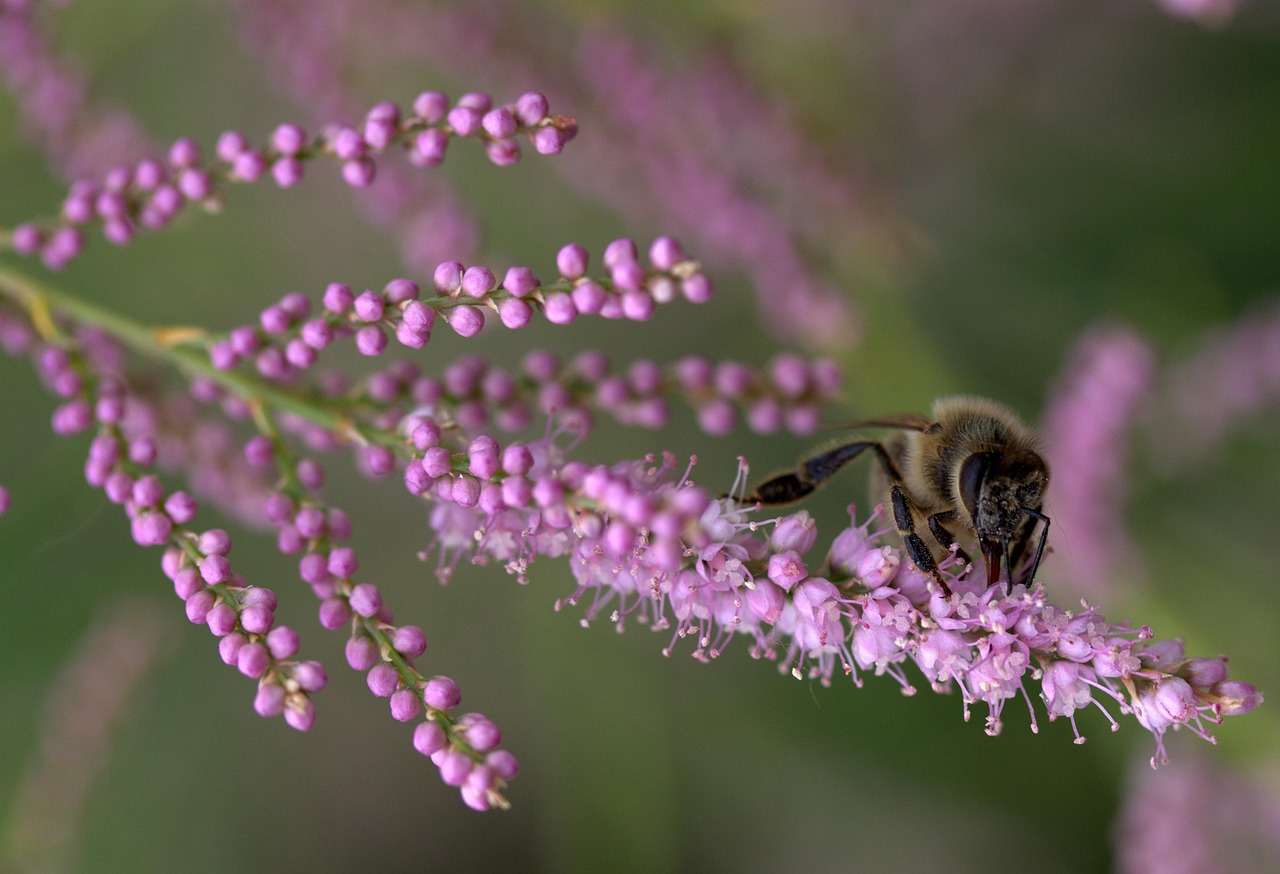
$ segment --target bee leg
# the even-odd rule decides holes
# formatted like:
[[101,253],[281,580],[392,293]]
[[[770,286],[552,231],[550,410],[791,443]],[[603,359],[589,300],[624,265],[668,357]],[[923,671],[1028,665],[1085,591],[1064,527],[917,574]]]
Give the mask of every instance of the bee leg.
[[794,472],[788,472],[773,477],[758,484],[744,500],[749,504],[756,503],[764,505],[784,505],[798,501],[814,491],[816,487],[813,483],[807,482]]
[[891,489],[891,500],[895,524],[910,558],[919,570],[932,576],[946,597],[950,597],[952,593],[938,568],[931,552],[920,536],[916,533],[910,505],[899,483],[895,482]]
[[[1042,513],[1027,509],[1026,513],[1043,524],[1035,553],[1025,582],[1029,588],[1034,581],[1035,575],[1046,548],[1047,538],[1051,519]],[[1024,550],[1032,532],[1028,529],[1027,536],[1019,546]]]
[[873,441],[859,441],[838,446],[802,461],[796,470],[776,475],[759,483],[745,499],[747,503],[758,503],[764,505],[781,505],[795,502],[809,495],[846,465],[868,448],[874,448],[884,463],[888,464],[888,456],[880,445]]
[[[927,521],[931,532],[935,540],[945,549],[950,550],[956,546],[956,542],[950,531],[945,528],[943,523],[954,521],[955,517],[954,511],[947,511],[930,516]],[[966,565],[971,560],[969,554],[962,547],[956,547],[955,552],[958,559]]]

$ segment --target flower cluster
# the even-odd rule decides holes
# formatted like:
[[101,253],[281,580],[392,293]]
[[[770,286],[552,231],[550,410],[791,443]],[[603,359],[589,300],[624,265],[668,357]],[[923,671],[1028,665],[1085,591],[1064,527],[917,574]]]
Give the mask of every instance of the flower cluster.
[[1274,827],[1280,816],[1280,794],[1265,772],[1234,768],[1222,760],[1201,754],[1183,755],[1180,750],[1179,767],[1157,770],[1133,766],[1127,778],[1127,791],[1115,827],[1116,871],[1120,874],[1197,874],[1208,871],[1235,872],[1280,871],[1280,836]]
[[78,828],[92,797],[94,782],[110,764],[115,730],[136,714],[139,694],[147,688],[146,682],[171,650],[173,632],[161,610],[146,599],[129,598],[121,602],[102,605],[51,683],[40,721],[40,748],[28,765],[14,799],[2,858],[11,870],[72,870]]
[[[572,567],[580,586],[564,603],[587,602],[587,619],[607,613],[620,628],[629,614],[657,629],[671,628],[675,638],[694,637],[696,658],[718,657],[736,633],[748,636],[753,657],[780,661],[781,669],[829,683],[837,670],[859,681],[858,670],[893,676],[908,695],[916,692],[903,667],[912,662],[935,692],[958,687],[968,720],[970,704],[985,704],[987,734],[999,734],[1006,702],[1018,696],[1027,702],[1033,732],[1038,730],[1028,686],[1041,698],[1050,720],[1068,719],[1077,743],[1083,742],[1074,713],[1093,705],[1118,729],[1108,705],[1134,717],[1157,738],[1153,766],[1166,760],[1163,736],[1180,726],[1211,740],[1208,724],[1252,710],[1262,699],[1251,684],[1229,679],[1225,658],[1188,658],[1180,642],[1154,640],[1151,629],[1110,624],[1090,605],[1075,613],[1050,604],[1043,587],[987,585],[985,569],[952,568],[946,597],[892,545],[870,528],[877,514],[859,525],[852,523],[832,539],[819,573],[811,573],[804,557],[817,543],[817,527],[805,511],[772,520],[770,531],[733,497],[712,500],[677,476],[669,458],[661,464],[622,464],[593,474],[609,483],[611,502],[596,509],[574,545]],[[679,506],[685,513],[674,517],[636,513],[636,505],[648,509]],[[660,532],[679,531],[683,550],[675,549]]]
[[1227,437],[1280,400],[1280,304],[1272,301],[1228,324],[1213,326],[1199,341],[1195,349],[1164,374],[1160,385],[1161,414],[1152,418],[1149,440],[1165,465],[1175,470],[1220,448]]
[[361,354],[375,358],[387,349],[389,332],[404,348],[419,349],[426,345],[439,318],[461,337],[473,337],[485,327],[485,311],[493,312],[509,330],[525,327],[539,310],[552,324],[570,324],[579,314],[644,321],[651,316],[656,305],[681,298],[698,304],[710,299],[711,284],[696,261],[687,257],[673,238],[659,237],[649,249],[649,267],[641,263],[634,242],[620,238],[606,248],[604,258],[610,277],[597,279],[586,276],[588,253],[576,243],[563,247],[556,260],[561,277],[546,285],[526,266],[509,267],[500,282],[488,267],[451,261],[438,264],[433,275],[434,293],[424,298],[417,283],[403,278],[391,280],[380,292],[369,289],[356,294],[347,284],[331,283],[323,294],[320,312],[313,315],[310,299],[293,292],[262,311],[258,324],[237,327],[208,347],[214,367],[226,371],[250,359],[265,379],[284,382],[314,365],[319,354],[337,340],[350,337]]
[[521,579],[534,557],[567,555],[578,586],[559,606],[585,604],[587,622],[605,614],[621,630],[628,617],[679,638],[693,637],[695,658],[716,658],[737,633],[748,636],[753,657],[779,661],[783,670],[829,683],[837,671],[858,678],[858,670],[893,676],[909,694],[916,692],[903,667],[913,662],[936,692],[959,688],[967,720],[970,704],[985,703],[987,733],[998,734],[1006,701],[1036,688],[1050,718],[1070,721],[1077,742],[1083,742],[1074,713],[1093,704],[1117,727],[1107,705],[1133,716],[1157,738],[1157,760],[1164,761],[1163,735],[1181,725],[1209,739],[1208,723],[1253,709],[1262,698],[1250,684],[1228,679],[1225,658],[1187,658],[1177,642],[1154,640],[1150,629],[1109,624],[1091,605],[1075,613],[1050,604],[1043,588],[986,584],[985,570],[952,567],[947,598],[882,538],[888,529],[871,531],[872,518],[833,537],[819,573],[811,573],[805,557],[818,543],[817,525],[804,511],[762,523],[737,497],[711,498],[670,455],[606,466],[567,460],[550,442],[500,451],[493,440],[479,437],[468,449],[465,474],[450,466],[448,452],[429,449],[405,471],[410,490],[437,499],[430,523],[439,544],[480,562],[496,560]]
[[[454,74],[518,89],[535,73],[548,90],[592,118],[592,136],[575,147],[575,161],[555,165],[573,191],[622,213],[676,231],[719,272],[737,271],[754,286],[764,329],[790,342],[827,350],[848,348],[860,330],[858,313],[838,282],[814,267],[815,253],[839,251],[872,263],[900,246],[900,239],[868,174],[850,174],[851,147],[823,156],[802,133],[803,125],[778,97],[715,52],[671,71],[669,57],[595,18],[585,27],[579,22],[556,22],[545,8],[533,13],[517,4],[503,4],[500,15],[485,5],[404,4],[379,0],[330,0],[305,7],[247,2],[235,4],[245,41],[274,65],[299,74],[274,84],[303,106],[318,98],[330,108],[346,103],[343,83],[330,58],[351,46],[333,39],[334,32],[354,31],[349,43],[376,45],[379,55],[418,63],[425,54]],[[571,49],[563,43],[565,25],[579,29]],[[750,148],[741,148],[743,131],[754,131]],[[568,50],[548,54],[548,43]]]
[[[597,549],[611,561],[626,555],[631,539],[641,535],[671,571],[678,567],[686,538],[693,538],[709,499],[699,491],[683,489],[664,499],[632,499],[628,483],[657,479],[640,464],[622,476],[605,466],[568,461],[563,437],[575,444],[588,436],[595,408],[630,424],[657,426],[666,422],[668,397],[684,395],[706,429],[724,433],[742,413],[753,429],[811,431],[840,386],[835,366],[782,355],[764,370],[690,355],[667,368],[641,359],[617,374],[602,352],[581,353],[567,366],[545,349],[528,353],[518,374],[489,366],[480,356],[465,356],[432,377],[408,361],[398,361],[352,386],[328,373],[317,377],[318,396],[303,391],[299,379],[334,340],[352,336],[362,352],[361,330],[388,330],[403,340],[406,323],[463,308],[497,311],[515,301],[547,315],[577,311],[644,319],[654,303],[680,298],[701,303],[711,291],[706,278],[672,238],[658,238],[643,266],[631,241],[617,240],[604,251],[607,278],[587,276],[588,254],[580,245],[565,246],[556,258],[561,279],[545,286],[526,268],[511,268],[499,287],[488,269],[447,262],[436,269],[434,296],[425,300],[410,280],[395,280],[380,294],[329,286],[316,319],[306,298],[293,293],[263,311],[257,323],[211,338],[181,330],[148,331],[12,277],[2,284],[27,309],[27,319],[0,311],[0,334],[9,353],[30,355],[48,388],[64,400],[53,415],[54,432],[68,437],[95,428],[85,478],[125,509],[137,544],[165,547],[162,564],[190,619],[218,636],[221,658],[258,682],[254,710],[306,731],[316,717],[312,698],[328,677],[318,662],[297,660],[298,634],[274,623],[275,592],[248,584],[228,559],[232,540],[226,531],[193,529],[196,501],[186,491],[168,491],[154,469],[171,439],[162,400],[129,380],[120,340],[150,354],[172,357],[192,373],[191,396],[235,421],[251,420],[258,432],[244,444],[243,457],[252,470],[274,470],[275,489],[247,489],[276,531],[279,550],[298,557],[298,574],[318,598],[320,626],[349,633],[347,657],[399,722],[417,721],[413,742],[474,809],[506,805],[503,789],[518,767],[493,722],[479,713],[454,713],[462,698],[451,678],[422,674],[413,662],[426,651],[426,633],[416,626],[396,623],[376,584],[360,579],[347,514],[322,500],[323,470],[314,459],[294,457],[291,434],[322,451],[354,444],[364,471],[379,477],[401,468],[404,487],[433,505],[432,524],[441,579],[464,554],[500,561],[519,577],[536,557],[574,554],[584,563]],[[517,431],[531,422],[533,408],[559,424],[540,440],[500,444],[482,431],[492,419]],[[429,338],[430,322],[414,341],[400,344],[415,349]],[[313,352],[305,360],[296,352],[300,342]],[[111,324],[117,338],[94,326]]]
[[357,581],[359,565],[354,548],[342,543],[351,536],[351,524],[343,510],[325,505],[316,493],[323,481],[322,469],[313,460],[301,459],[285,476],[287,487],[267,500],[267,513],[278,530],[278,546],[282,553],[299,555],[298,574],[320,601],[318,623],[330,631],[349,631],[345,655],[351,669],[364,673],[371,694],[388,700],[391,716],[400,723],[418,720],[411,740],[416,750],[434,761],[444,784],[457,787],[467,805],[479,811],[508,804],[501,790],[519,769],[514,755],[498,747],[502,734],[492,721],[478,712],[454,714],[462,699],[457,682],[446,676],[426,677],[413,664],[427,649],[426,635],[418,625],[397,625],[376,584]]
[[[308,731],[317,715],[312,698],[328,684],[327,672],[319,662],[295,659],[301,640],[294,629],[275,624],[276,596],[273,590],[249,584],[229,561],[232,539],[224,529],[193,529],[198,502],[185,491],[167,491],[158,475],[147,471],[157,463],[157,436],[149,431],[148,401],[134,393],[121,367],[120,350],[110,339],[93,330],[66,330],[52,321],[44,326],[57,334],[43,341],[29,325],[0,308],[0,332],[6,352],[29,355],[47,387],[64,401],[52,414],[53,431],[68,437],[96,428],[84,470],[85,480],[126,511],[133,540],[141,546],[165,546],[161,564],[192,623],[206,626],[218,640],[221,659],[258,683],[253,707],[263,717],[281,716],[292,728]],[[424,677],[411,661],[426,650],[425,633],[414,625],[396,625],[375,584],[355,581],[358,565],[353,548],[341,544],[351,535],[350,521],[340,509],[325,506],[315,494],[323,483],[323,470],[314,460],[302,459],[279,472],[283,486],[265,499],[264,514],[278,529],[278,546],[284,554],[300,554],[299,575],[320,599],[319,623],[329,630],[349,629],[347,659],[352,668],[367,673],[371,692],[390,699],[392,717],[403,722],[422,717],[412,738],[416,748],[438,765],[444,783],[458,787],[466,803],[477,810],[507,803],[500,790],[519,768],[514,757],[498,747],[502,735],[492,721],[477,713],[453,714],[462,698],[456,682],[444,676]],[[245,446],[246,458],[259,466],[290,457],[283,445],[263,448],[261,437]]]
[[80,179],[72,184],[56,222],[25,222],[14,227],[8,243],[19,255],[39,255],[49,269],[60,269],[76,258],[86,246],[84,228],[96,226],[111,244],[126,245],[141,228],[154,231],[164,228],[189,205],[213,212],[221,209],[224,197],[222,186],[229,183],[252,183],[268,176],[282,189],[302,182],[307,163],[320,157],[338,161],[343,179],[352,187],[365,188],[374,182],[378,157],[395,148],[404,152],[406,160],[415,167],[432,167],[442,163],[451,138],[480,140],[492,162],[501,166],[518,162],[521,153],[518,137],[525,137],[540,154],[557,154],[577,131],[574,120],[550,114],[546,97],[530,91],[510,104],[495,106],[489,94],[469,92],[452,104],[443,92],[430,91],[419,94],[408,113],[392,102],[379,103],[368,110],[361,125],[332,125],[312,137],[300,126],[289,122],[275,127],[266,146],[255,147],[243,133],[229,129],[218,138],[214,160],[208,162],[198,142],[182,137],[171,145],[164,160],[148,158],[114,168],[99,179]]
[[1245,0],[1155,0],[1170,16],[1197,20],[1207,25],[1217,25],[1231,18],[1245,4]]
[[57,173],[67,179],[96,175],[111,166],[151,150],[153,145],[133,116],[121,107],[94,103],[80,64],[71,58],[59,56],[54,47],[59,40],[44,32],[41,21],[51,4],[20,0],[5,0],[0,5],[0,74],[15,102],[26,140],[36,146]]
[[132,539],[141,546],[166,546],[161,564],[192,623],[204,625],[218,638],[222,660],[259,683],[255,707],[262,716],[283,716],[292,727],[306,731],[315,719],[311,696],[324,688],[328,678],[318,662],[295,660],[300,638],[292,628],[275,625],[276,596],[271,589],[251,585],[233,569],[228,556],[233,542],[223,529],[197,530],[191,527],[197,512],[197,501],[184,490],[168,490],[158,476],[147,471],[157,462],[157,444],[153,435],[129,427],[130,398],[125,378],[114,366],[120,351],[108,338],[91,331],[60,335],[55,342],[40,342],[31,334],[25,344],[11,322],[9,351],[29,353],[45,383],[63,401],[52,413],[53,432],[67,437],[95,428],[83,473],[89,485],[102,490],[109,502],[121,506],[129,520]]
[[1100,327],[1089,331],[1078,341],[1068,363],[1066,376],[1051,397],[1041,430],[1054,479],[1048,506],[1061,545],[1051,562],[1062,561],[1073,583],[1090,594],[1100,591],[1123,570],[1132,570],[1139,564],[1134,546],[1128,541],[1123,511],[1128,452],[1136,421],[1152,391],[1156,367],[1154,352],[1144,338],[1119,327]]

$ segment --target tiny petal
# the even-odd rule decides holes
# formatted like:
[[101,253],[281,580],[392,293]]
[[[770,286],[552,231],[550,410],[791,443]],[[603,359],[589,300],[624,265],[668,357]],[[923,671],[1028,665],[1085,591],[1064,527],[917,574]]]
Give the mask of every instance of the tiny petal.
[[[297,653],[299,646],[299,637],[297,632],[287,626],[280,626],[270,630],[266,635],[266,644],[273,658],[277,660],[282,660],[290,658]],[[254,631],[246,625],[246,630]]]
[[430,756],[443,749],[447,742],[446,733],[438,723],[433,721],[424,721],[415,727],[413,738],[413,745],[418,752],[425,756]]
[[319,621],[321,626],[329,630],[336,630],[346,624],[351,619],[351,610],[345,598],[331,597],[322,602],[319,609]]
[[797,552],[788,551],[770,556],[768,563],[768,578],[783,589],[789,591],[808,576],[808,570],[803,560]]
[[237,668],[242,674],[254,678],[260,677],[266,670],[270,664],[270,654],[264,645],[260,643],[250,643],[240,649],[237,659]]
[[455,786],[460,786],[465,782],[470,771],[474,767],[474,763],[466,753],[460,750],[451,750],[445,753],[439,765],[441,779],[446,785]]
[[371,583],[362,583],[353,587],[349,599],[353,611],[357,614],[367,618],[375,616],[383,605],[380,593],[376,585]]
[[254,709],[260,716],[268,718],[280,715],[284,711],[285,691],[282,687],[274,683],[261,683],[254,698]]
[[436,677],[428,681],[424,691],[424,700],[428,707],[441,710],[449,710],[461,703],[461,694],[456,682],[446,677]]
[[348,664],[353,670],[367,671],[380,661],[379,645],[370,637],[362,633],[350,637],[345,646],[345,654]]
[[418,718],[422,711],[421,703],[416,692],[406,688],[401,688],[391,694],[389,704],[392,716],[396,721],[405,722]]
[[226,635],[219,642],[219,655],[224,664],[231,665],[237,664],[239,650],[249,642],[243,634],[237,632]]
[[522,126],[532,126],[543,120],[549,112],[549,105],[546,97],[536,92],[527,92],[517,99],[514,109],[515,118]]
[[477,335],[484,326],[484,318],[482,313],[477,307],[466,305],[461,305],[446,311],[445,316],[446,321],[460,337],[468,338]]
[[293,670],[293,676],[303,690],[309,693],[315,693],[324,689],[328,681],[327,673],[320,662],[308,660],[298,663]]
[[564,246],[557,255],[557,268],[562,276],[568,279],[575,279],[580,278],[585,274],[588,264],[588,252],[581,246],[575,243]]
[[286,701],[286,707],[283,714],[286,723],[292,728],[299,731],[307,731],[313,726],[315,719],[315,707],[309,697],[291,696]]
[[390,697],[397,688],[399,681],[399,674],[393,666],[385,662],[380,662],[371,668],[366,675],[367,684],[371,692],[377,697]]
[[415,658],[423,653],[427,646],[425,635],[421,628],[414,626],[402,626],[395,629],[391,634],[392,646],[406,658]]

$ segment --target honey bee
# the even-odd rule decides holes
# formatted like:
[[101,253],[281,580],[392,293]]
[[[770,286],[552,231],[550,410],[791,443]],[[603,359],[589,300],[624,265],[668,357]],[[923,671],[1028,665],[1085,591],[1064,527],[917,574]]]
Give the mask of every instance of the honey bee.
[[776,475],[758,484],[745,500],[763,505],[787,504],[806,497],[868,448],[875,453],[880,463],[873,475],[873,492],[891,508],[896,528],[914,565],[931,576],[946,596],[952,593],[940,571],[935,553],[918,531],[923,522],[943,555],[954,546],[964,562],[969,558],[960,544],[976,545],[985,559],[989,586],[999,581],[1003,561],[1008,593],[1013,589],[1015,569],[1023,563],[1037,523],[1042,523],[1038,542],[1024,578],[1030,586],[1046,547],[1050,519],[1041,511],[1050,473],[1033,431],[1009,408],[992,400],[967,395],[936,400],[929,416],[912,413],[860,421],[854,427],[898,428],[899,432],[886,441],[864,440],[844,442],[804,459],[795,470]]

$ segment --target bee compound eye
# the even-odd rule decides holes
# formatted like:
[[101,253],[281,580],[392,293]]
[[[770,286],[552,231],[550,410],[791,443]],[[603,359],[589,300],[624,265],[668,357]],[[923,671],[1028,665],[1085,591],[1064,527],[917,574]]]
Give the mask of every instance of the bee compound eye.
[[959,475],[959,496],[970,516],[976,519],[979,497],[991,466],[991,457],[989,453],[974,453],[964,460]]

